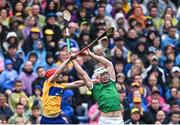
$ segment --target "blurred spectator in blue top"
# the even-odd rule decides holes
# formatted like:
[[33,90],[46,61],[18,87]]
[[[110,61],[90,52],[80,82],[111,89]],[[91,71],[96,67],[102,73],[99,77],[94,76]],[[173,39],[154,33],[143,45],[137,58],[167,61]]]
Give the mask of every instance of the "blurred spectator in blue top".
[[5,59],[5,67],[6,67],[4,71],[0,74],[0,84],[3,90],[5,91],[9,89],[9,90],[13,90],[12,89],[14,85],[14,81],[18,78],[18,74],[17,73],[13,68],[13,64],[11,60],[7,59],[6,61]]

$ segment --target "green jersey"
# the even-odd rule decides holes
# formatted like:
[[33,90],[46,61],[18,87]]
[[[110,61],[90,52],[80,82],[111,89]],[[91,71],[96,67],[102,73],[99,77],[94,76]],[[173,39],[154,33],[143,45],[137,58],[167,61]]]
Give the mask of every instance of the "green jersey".
[[120,97],[117,90],[115,86],[115,82],[111,80],[108,80],[110,81],[106,84],[100,83],[94,84],[93,89],[92,87],[92,91],[93,97],[98,104],[99,108],[102,112],[109,112],[116,111],[121,109],[120,102]]

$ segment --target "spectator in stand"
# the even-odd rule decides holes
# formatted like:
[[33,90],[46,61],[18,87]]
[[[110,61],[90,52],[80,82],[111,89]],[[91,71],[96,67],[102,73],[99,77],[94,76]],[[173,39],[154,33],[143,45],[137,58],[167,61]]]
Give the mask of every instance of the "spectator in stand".
[[28,37],[31,31],[31,28],[38,26],[38,23],[35,17],[34,16],[30,16],[26,18],[25,23],[25,28],[23,30],[23,34],[25,39]]
[[[149,111],[147,111],[145,112],[141,107],[141,105],[137,104],[136,106],[135,104],[133,108],[138,108],[140,110],[141,118],[146,124],[150,124],[154,123],[153,120],[153,118]],[[131,109],[126,109],[124,112],[124,117],[123,118],[125,121],[129,119],[130,119],[130,117]]]
[[117,90],[120,92],[121,91],[125,91],[126,93],[127,94],[128,94],[129,88],[129,87],[125,82],[125,78],[126,78],[124,74],[122,73],[118,73],[116,76],[117,80],[116,85]]
[[5,49],[3,45],[4,42],[8,33],[9,29],[5,26],[3,25],[1,19],[0,20],[0,54],[1,56],[4,55],[5,51]]
[[[141,101],[141,97],[136,97],[136,95],[133,95],[133,102],[129,104],[129,106],[130,108],[135,107],[141,108],[144,112],[145,111],[147,110],[145,104]],[[135,90],[134,93],[136,92]],[[141,95],[140,94],[140,96],[141,96]]]
[[8,46],[8,49],[6,54],[4,55],[5,59],[10,59],[13,63],[13,69],[17,71],[17,73],[19,73],[21,65],[22,65],[23,61],[23,60],[16,55],[17,49],[17,47],[13,45],[9,45],[11,46]]
[[168,104],[169,104],[173,101],[177,99],[177,88],[172,87],[170,90],[170,97],[171,98],[167,99]]
[[156,79],[155,75],[151,74],[148,79],[148,95],[150,95],[154,87],[157,87],[159,91],[161,96],[163,95],[161,86],[157,83],[157,77]]
[[47,5],[45,9],[44,14],[47,15],[50,13],[55,13],[59,10],[57,9],[60,9],[58,4],[60,3],[57,2],[48,0],[46,4]]
[[[79,10],[77,15],[78,19],[78,24],[82,26],[81,23],[82,25],[85,21],[87,24],[88,25],[87,21],[88,22],[90,21],[87,19],[88,15],[87,16],[87,11],[84,7],[80,9]],[[81,29],[81,28],[80,27],[80,29]]]
[[136,50],[137,52],[136,47],[138,43],[137,39],[138,35],[137,37],[137,31],[134,29],[132,28],[128,30],[128,33],[127,38],[125,42],[125,46],[128,47],[126,48],[132,52],[136,52]]
[[125,121],[125,124],[145,124],[143,120],[142,122],[140,110],[137,108],[132,108],[130,118],[129,120]]
[[171,0],[159,0],[158,5],[159,14],[161,14],[161,16],[164,12],[166,7],[168,6],[172,7],[174,12],[178,11],[177,10],[176,6],[174,4]]
[[[168,35],[168,31],[171,26],[173,26],[172,21],[169,19],[165,19],[167,20],[163,20],[162,19],[163,23],[160,28],[160,32],[162,35],[163,33],[162,38],[166,35]],[[166,17],[170,16],[171,15],[167,14]]]
[[45,17],[44,16],[40,14],[40,6],[36,4],[34,5],[32,5],[32,9],[31,10],[32,16],[33,16],[37,19],[38,23],[40,26],[41,27],[43,27],[45,24]]
[[57,68],[57,65],[55,64],[55,60],[53,56],[53,53],[52,52],[48,52],[47,54],[46,52],[46,56],[45,60],[44,65],[42,65],[45,69],[46,70],[53,68]]
[[9,20],[10,20],[8,12],[6,9],[1,9],[0,14],[0,15],[2,19],[0,20],[2,20],[2,24],[6,26],[7,27],[9,27]]
[[[66,48],[67,44],[66,39],[67,37],[66,32],[66,28],[63,28],[62,31],[62,36],[60,40],[58,41],[59,49],[60,49],[64,48],[64,45]],[[75,48],[79,50],[78,41],[77,41],[74,39],[70,37],[70,44],[71,48]],[[63,48],[61,48],[61,47],[62,47]],[[67,51],[67,48],[66,49]]]
[[7,35],[6,39],[6,43],[5,41],[3,45],[7,52],[8,48],[8,46],[13,45],[17,47],[19,50],[19,44],[20,46],[18,39],[17,38],[17,34],[14,32],[9,32]]
[[133,14],[128,18],[130,19],[134,19],[138,22],[140,23],[142,29],[145,28],[145,23],[146,17],[145,17],[142,9],[141,6],[137,5],[135,5],[134,8]]
[[22,2],[16,2],[14,9],[13,7],[14,11],[13,9],[13,15],[18,16],[16,15],[21,15],[21,18],[22,16],[24,20],[27,15],[25,11],[25,7],[24,7]]
[[31,123],[34,124],[38,124],[37,121],[38,117],[39,119],[41,115],[40,107],[37,105],[38,106],[33,106],[32,109],[32,114],[30,118]]
[[75,122],[74,120],[78,121],[75,119],[77,119],[74,113],[74,109],[72,108],[73,98],[74,94],[72,90],[68,89],[64,91],[62,99],[62,103],[61,107],[63,112],[67,119],[70,124],[72,123],[76,123]]
[[117,48],[121,49],[123,52],[123,56],[126,60],[128,57],[128,49],[125,47],[124,42],[125,42],[123,38],[119,37],[115,37],[117,38],[114,38],[114,43],[115,45],[111,52],[112,56],[115,56],[113,54],[115,53],[113,51]]
[[[27,58],[26,56],[27,60],[26,58],[25,62],[30,61],[32,63],[33,67],[33,71],[35,71],[39,65],[42,65],[44,63],[39,63],[40,61],[41,60],[37,58],[39,57],[36,52],[36,51],[31,51],[27,53]],[[21,67],[21,72],[22,72],[24,65],[24,63]]]
[[140,60],[141,59],[143,61],[145,61],[147,52],[147,48],[145,43],[140,41],[137,43],[136,50],[137,48],[137,52],[136,52]]
[[154,56],[151,56],[150,64],[149,67],[146,68],[142,75],[143,75],[143,78],[147,80],[150,75],[150,74],[154,74],[158,79],[157,78],[158,84],[162,87],[163,91],[163,95],[165,91],[165,81],[166,83],[165,78],[164,70],[159,66],[158,61],[158,57],[156,55],[152,55]]
[[4,58],[0,56],[0,75],[4,69]]
[[36,40],[40,39],[40,29],[37,27],[32,27],[31,30],[31,32],[30,32],[28,37],[24,40],[24,42],[22,46],[22,50],[24,51],[25,55],[29,54],[27,53],[33,50],[33,45]]
[[42,89],[43,88],[43,84],[45,81],[46,80],[45,75],[45,71],[44,67],[40,66],[36,69],[36,72],[38,76],[32,83],[32,92],[34,96],[35,92],[35,86],[39,85]]
[[[124,70],[127,77],[127,74],[129,70],[130,68],[131,70],[133,63],[134,65],[135,60],[138,59],[138,55],[134,53],[130,53],[127,61],[128,63],[125,65]],[[132,74],[131,77],[133,77]]]
[[101,40],[100,39],[98,44],[101,45],[104,55],[107,59],[111,60],[111,58],[109,46],[109,41],[107,37],[103,37]]
[[75,39],[73,40],[78,41],[78,32],[77,34],[78,31],[77,30],[79,29],[79,25],[75,22],[71,22],[70,24],[69,22],[68,29],[69,27],[70,38]]
[[179,66],[180,66],[180,60],[179,62],[180,58],[180,54],[179,53],[175,60],[175,64]]
[[165,62],[164,70],[165,72],[165,74],[167,86],[168,88],[169,86],[172,82],[171,70],[174,64],[173,65],[173,60],[169,59],[168,58]]
[[94,104],[90,107],[88,112],[88,116],[90,120],[89,119],[89,124],[96,125],[98,124],[99,117],[100,115],[99,116],[100,112],[98,109],[98,104],[96,103]]
[[177,94],[177,100],[180,107],[180,89],[178,89]]
[[162,56],[160,58],[160,64],[163,68],[165,65],[165,61],[168,60],[168,59],[173,61],[173,65],[175,61],[175,58],[171,58],[170,54],[171,56],[172,54],[175,55],[175,46],[173,45],[167,45],[164,50],[164,52]]
[[9,26],[9,30],[16,33],[17,35],[17,39],[19,44],[21,45],[24,39],[23,35],[22,30],[24,26],[23,17],[22,19],[21,15],[20,15],[10,18]]
[[98,55],[100,56],[104,56],[102,49],[102,48],[99,44],[93,47],[93,52]]
[[148,108],[148,111],[153,118],[153,124],[156,120],[156,116],[159,110],[160,112],[161,108],[160,103],[158,99],[152,99],[150,104]]
[[57,42],[53,40],[54,31],[51,29],[46,29],[44,33],[44,38],[43,39],[44,41],[43,42],[45,46],[46,50],[46,52],[52,52],[53,54],[54,56],[55,54],[58,50],[57,45],[58,47],[58,43]]
[[173,100],[172,102],[171,100],[170,107],[171,105],[170,109],[171,107],[170,113],[171,115],[171,113],[180,111],[180,106],[178,104],[177,100]]
[[106,27],[112,26],[115,27],[115,25],[116,27],[115,22],[112,17],[108,16],[105,15],[105,6],[102,5],[98,7],[98,15],[94,18],[92,20],[93,23],[96,17],[100,17],[100,20],[105,20],[105,23]]
[[128,26],[128,22],[125,18],[124,14],[122,13],[117,13],[115,16],[115,21],[117,30],[121,28],[125,29],[127,31],[129,27]]
[[129,101],[127,99],[127,95],[125,91],[121,90],[122,91],[118,91],[120,95],[120,99],[122,103],[121,105],[122,107],[122,111],[121,109],[122,114],[125,113],[123,112],[131,108],[129,106]]
[[122,50],[123,49],[115,48],[114,50],[114,54],[112,55],[115,55],[111,57],[113,58],[111,59],[114,65],[116,62],[122,62],[124,64],[128,61],[123,57],[124,53]]
[[180,78],[180,68],[177,66],[173,66],[171,70],[172,79],[173,78]]
[[6,98],[4,94],[0,94],[0,116],[5,116],[6,119],[9,119],[13,114],[13,113],[10,108],[6,100]]
[[[5,64],[6,68],[0,75],[0,85],[5,93],[8,94],[10,94],[11,93],[14,85],[15,80],[18,78],[18,74],[17,73],[13,68],[13,64],[11,60],[7,59],[6,61],[5,59]],[[8,89],[10,92],[10,93],[8,93]]]
[[173,8],[171,6],[167,6],[165,9],[165,13],[163,14],[170,14],[171,16],[171,21],[174,27],[175,26],[176,26],[178,22],[177,18],[175,16]]
[[46,54],[45,46],[42,40],[40,39],[36,41],[34,41],[33,45],[33,49],[37,55],[37,65],[42,65],[43,62],[45,62]]
[[[67,52],[62,50],[60,51],[59,52],[56,64],[58,66],[60,66],[68,57],[66,53]],[[68,71],[69,70],[71,70],[73,66],[72,63],[71,63],[67,64]]]
[[[127,82],[130,86],[131,84],[134,80],[135,75],[139,75],[140,74],[140,70],[135,67],[133,68],[132,68],[130,77],[127,79]],[[146,94],[148,93],[143,93]],[[146,96],[146,95],[145,94],[145,96]]]
[[154,6],[151,6],[150,11],[149,18],[151,18],[153,22],[154,27],[159,31],[160,31],[161,22],[162,20],[158,15],[158,9],[156,5],[152,5]]
[[170,115],[170,120],[169,125],[178,124],[180,123],[180,112],[179,111],[177,112],[172,112],[171,117]]
[[12,7],[11,3],[6,0],[2,0],[0,3],[0,9],[4,9],[8,10],[9,14],[12,14]]
[[32,83],[37,77],[35,73],[34,74],[32,64],[30,61],[26,61],[28,62],[25,62],[23,69],[21,73],[22,74],[20,74],[18,79],[22,81],[23,85],[23,89],[26,93],[28,95],[32,95]]
[[162,124],[168,124],[168,120],[166,115],[164,111],[162,110],[161,110],[157,112],[156,117],[156,123],[158,121]]
[[[140,72],[139,74],[141,75],[144,71],[145,69],[143,65],[143,62],[139,59],[135,59],[135,60],[132,65],[131,69],[128,71],[127,76],[128,77],[132,76],[131,75],[131,70],[135,68],[136,69]],[[141,82],[142,82],[142,81],[141,80]],[[140,82],[140,84],[141,84],[141,83]]]
[[13,112],[15,112],[16,105],[19,101],[19,100],[22,96],[28,98],[27,96],[23,91],[23,84],[20,80],[16,80],[14,86],[12,94],[9,96],[9,100],[8,100],[10,107]]
[[23,120],[23,124],[24,123],[28,122],[29,119],[25,116],[24,111],[24,105],[20,103],[17,103],[16,107],[16,111],[14,115],[11,117],[10,118],[8,121],[8,124],[16,124],[18,119],[21,118]]
[[179,43],[177,38],[176,37],[177,28],[175,26],[171,26],[168,31],[168,35],[166,36],[165,37],[162,42],[161,47],[163,51],[167,45],[172,45],[177,46]]
[[151,103],[153,99],[157,99],[162,107],[164,103],[165,105],[165,100],[164,99],[160,94],[160,92],[158,88],[157,87],[153,87],[151,93],[152,94],[145,99],[147,99],[147,103],[150,104]]
[[90,34],[88,30],[82,30],[80,34],[78,44],[80,48],[81,49],[90,43],[91,39]]
[[5,116],[4,115],[0,117],[0,123],[3,124],[8,124],[8,122]]
[[60,27],[56,24],[57,19],[57,15],[54,13],[49,13],[46,17],[46,24],[43,28],[43,32],[44,34],[46,29],[50,29],[54,31],[53,38],[54,41],[57,42],[60,40],[61,36],[61,31]]
[[42,105],[42,90],[41,86],[37,85],[36,85],[34,89],[34,94],[31,96],[29,96],[28,104],[30,108],[30,109],[34,106],[39,106],[41,110],[41,114],[43,112]]
[[[93,60],[86,55],[83,55],[81,56],[83,61],[83,66],[86,67],[85,70],[88,74],[91,78],[92,77],[94,69],[94,66],[96,63],[92,61]],[[88,67],[88,68],[87,69],[87,67]]]
[[132,102],[134,97],[136,97],[141,98],[142,102],[143,105],[147,104],[147,103],[142,93],[143,93],[143,89],[144,88],[140,87],[139,83],[135,82],[134,81],[131,85],[131,90],[128,94],[128,98],[126,98],[130,101],[128,102]]
[[13,45],[17,47],[19,50],[21,42],[19,40],[18,42],[17,35],[15,32],[9,32],[7,35],[6,40],[7,41],[3,44],[5,49],[6,49],[7,52],[7,50],[9,45]]
[[29,106],[28,97],[27,99],[25,95],[24,97],[22,96],[21,96],[18,103],[20,103],[24,105],[24,113],[27,118],[29,118],[31,114],[30,107]]
[[134,82],[139,84],[139,90],[142,96],[145,98],[148,96],[148,90],[147,86],[143,84],[143,79],[141,75],[136,74],[135,76],[134,74]]
[[[173,78],[171,83],[170,86],[171,87],[167,92],[167,94],[170,94],[170,89],[172,88],[176,88],[178,92],[179,87],[180,89],[180,85],[179,82],[180,84],[180,79],[176,77],[177,78]],[[167,99],[171,96],[170,95],[166,95]]]
[[[153,43],[153,46],[151,46],[157,50],[161,50],[162,51],[160,46],[161,44],[161,37],[162,36],[158,35],[154,37],[152,45]],[[149,48],[150,48],[150,47],[149,46]]]

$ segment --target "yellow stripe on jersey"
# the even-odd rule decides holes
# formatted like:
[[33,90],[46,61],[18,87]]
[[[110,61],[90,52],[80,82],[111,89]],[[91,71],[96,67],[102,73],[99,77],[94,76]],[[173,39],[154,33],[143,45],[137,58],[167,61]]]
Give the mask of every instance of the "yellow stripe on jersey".
[[43,114],[46,115],[50,115],[58,113],[62,112],[61,111],[60,107],[61,107],[62,94],[64,89],[66,88],[66,85],[62,83],[63,84],[59,84],[55,82],[53,83],[51,83],[47,81],[45,81],[43,88],[43,93],[42,97],[43,105]]

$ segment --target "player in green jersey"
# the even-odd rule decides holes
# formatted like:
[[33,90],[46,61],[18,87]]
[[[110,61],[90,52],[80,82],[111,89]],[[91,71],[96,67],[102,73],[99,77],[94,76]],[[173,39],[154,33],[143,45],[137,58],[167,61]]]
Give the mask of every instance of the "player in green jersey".
[[[110,61],[103,57],[96,55],[88,50],[85,53],[97,61],[99,61],[103,66],[96,69],[95,69],[93,77],[96,79],[97,79],[98,83],[94,84],[91,82],[86,82],[86,85],[92,92],[93,97],[98,104],[100,112],[100,115],[99,124],[123,124],[123,120],[121,112],[120,100],[118,92],[115,86],[116,76],[115,71],[113,65]],[[81,68],[81,67],[75,64],[75,68]]]

